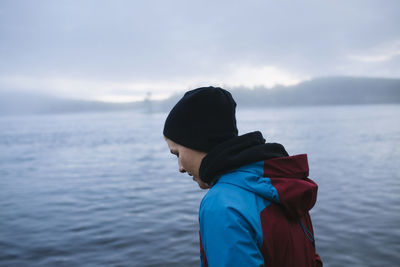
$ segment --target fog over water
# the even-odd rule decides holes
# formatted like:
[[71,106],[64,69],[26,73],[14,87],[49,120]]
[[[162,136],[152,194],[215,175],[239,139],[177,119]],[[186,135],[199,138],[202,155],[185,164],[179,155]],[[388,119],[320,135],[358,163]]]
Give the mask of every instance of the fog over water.
[[[8,116],[0,116],[0,266],[197,266],[199,262],[198,223],[197,214],[200,201],[205,192],[199,189],[189,176],[178,173],[176,158],[170,154],[162,136],[162,128],[166,113],[113,112],[108,113]],[[400,168],[400,105],[365,105],[351,106],[281,107],[265,109],[238,109],[238,125],[240,134],[255,130],[262,131],[267,142],[281,142],[291,155],[307,152],[310,166],[310,177],[319,184],[318,201],[311,213],[315,232],[317,249],[326,266],[395,266],[399,264],[400,238]]]
[[[291,86],[276,86],[272,88],[258,87],[253,89],[245,87],[226,88],[231,92],[239,107],[257,107],[296,106],[325,105],[377,104],[400,104],[400,79],[349,77],[325,77],[323,78],[317,78]],[[115,103],[66,99],[44,94],[27,92],[21,92],[9,90],[2,92],[0,89],[0,115],[46,114],[57,113],[68,113],[114,111],[143,111],[148,113],[157,112],[168,112],[183,94],[183,92],[177,93],[166,99],[162,100],[153,100],[150,93],[145,99],[141,101],[122,103]]]

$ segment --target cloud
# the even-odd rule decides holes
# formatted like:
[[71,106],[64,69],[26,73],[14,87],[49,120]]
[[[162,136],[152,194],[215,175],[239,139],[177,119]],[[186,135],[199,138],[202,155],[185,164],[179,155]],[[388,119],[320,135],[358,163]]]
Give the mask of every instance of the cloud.
[[298,83],[307,78],[308,77],[301,77],[298,75],[294,75],[279,68],[275,66],[240,66],[235,69],[233,64],[232,69],[234,71],[225,78],[221,78],[230,87],[234,87],[243,86],[252,88],[253,87],[261,86],[269,88],[273,87],[277,85],[284,85],[286,86],[298,84]]
[[382,62],[389,61],[400,55],[400,40],[395,40],[395,41],[388,43],[380,44],[378,45],[361,52],[348,55],[349,59],[362,62],[365,63],[378,63]]

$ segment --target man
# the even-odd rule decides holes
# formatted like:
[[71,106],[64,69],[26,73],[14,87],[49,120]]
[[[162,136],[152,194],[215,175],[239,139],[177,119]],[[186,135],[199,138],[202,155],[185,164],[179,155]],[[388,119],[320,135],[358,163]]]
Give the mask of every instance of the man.
[[242,267],[255,266],[323,266],[320,257],[316,253],[311,220],[308,212],[316,203],[317,185],[308,178],[308,166],[306,154],[289,156],[284,147],[276,143],[266,143],[260,132],[254,132],[238,136],[235,114],[236,103],[229,92],[220,88],[204,87],[187,92],[171,111],[166,120],[163,133],[171,152],[178,157],[179,171],[191,175],[203,190],[210,188],[201,203],[199,213],[201,262],[202,266],[220,267],[225,266],[238,266]]

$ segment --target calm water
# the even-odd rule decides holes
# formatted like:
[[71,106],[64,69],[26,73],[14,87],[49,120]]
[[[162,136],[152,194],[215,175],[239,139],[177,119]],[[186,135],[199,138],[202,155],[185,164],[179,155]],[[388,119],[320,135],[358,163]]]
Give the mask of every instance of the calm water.
[[[169,152],[161,134],[165,114],[103,113],[94,114],[50,115],[18,117],[0,117],[0,266],[198,266],[199,260],[197,211],[204,192],[187,175],[178,173],[176,159]],[[238,126],[241,134],[254,130],[261,130],[268,141],[283,143],[290,154],[309,153],[310,177],[320,185],[318,201],[312,212],[317,248],[326,266],[400,266],[400,105],[369,106],[306,107],[246,110],[238,110]]]

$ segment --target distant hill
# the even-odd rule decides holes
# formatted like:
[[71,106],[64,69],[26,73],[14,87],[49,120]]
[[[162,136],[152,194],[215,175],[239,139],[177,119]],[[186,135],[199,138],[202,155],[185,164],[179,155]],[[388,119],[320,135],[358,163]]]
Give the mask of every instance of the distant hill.
[[303,82],[297,85],[288,87],[278,86],[271,89],[262,88],[258,88],[251,90],[244,88],[234,88],[231,91],[240,106],[269,106],[292,105],[332,105],[355,104],[379,104],[400,103],[400,79],[370,78],[340,77],[329,77],[327,78],[319,78]]
[[[262,87],[251,89],[241,87],[235,88],[228,88],[232,93],[239,107],[258,107],[281,106],[306,105],[332,105],[355,104],[389,104],[400,103],[400,79],[372,78],[342,77],[328,77],[326,78],[319,78],[303,82],[294,86],[279,86],[269,89]],[[122,104],[79,100],[62,99],[46,95],[22,92],[0,91],[0,115],[9,114],[31,114],[77,112],[111,111],[132,110],[147,112],[169,111],[182,95],[183,93],[174,95],[167,99],[162,101],[146,101],[126,103]]]

